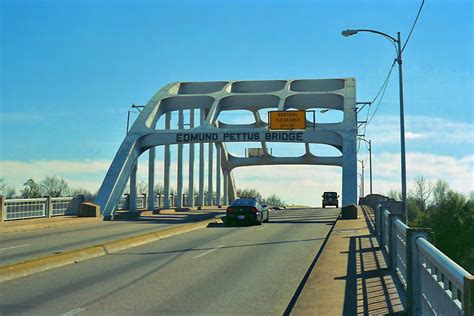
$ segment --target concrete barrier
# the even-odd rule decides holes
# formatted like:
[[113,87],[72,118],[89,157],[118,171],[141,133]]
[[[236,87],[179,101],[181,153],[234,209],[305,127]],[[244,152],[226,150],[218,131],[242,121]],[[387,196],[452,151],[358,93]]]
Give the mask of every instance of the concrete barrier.
[[85,202],[81,204],[78,215],[80,217],[100,217],[100,206],[96,204],[89,202]]
[[341,212],[341,218],[344,219],[357,219],[358,217],[358,206],[354,204],[350,204],[350,205],[343,206]]

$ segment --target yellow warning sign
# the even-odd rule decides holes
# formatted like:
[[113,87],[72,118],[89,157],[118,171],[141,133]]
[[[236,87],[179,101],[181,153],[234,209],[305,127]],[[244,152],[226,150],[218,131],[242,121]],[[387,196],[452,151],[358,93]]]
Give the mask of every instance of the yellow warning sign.
[[305,111],[269,111],[269,130],[285,130],[306,129],[306,115]]

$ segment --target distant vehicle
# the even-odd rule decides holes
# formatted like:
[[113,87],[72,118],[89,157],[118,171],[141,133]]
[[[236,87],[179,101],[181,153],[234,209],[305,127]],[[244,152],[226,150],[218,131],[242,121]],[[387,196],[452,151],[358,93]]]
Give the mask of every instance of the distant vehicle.
[[268,222],[269,218],[269,213],[267,205],[260,205],[256,199],[245,197],[235,199],[232,203],[226,210],[226,222],[227,226],[232,226],[239,222],[251,223],[255,224],[260,225],[264,222]]
[[338,202],[339,194],[338,196],[337,192],[324,192],[322,196],[323,200],[322,201],[322,207],[324,208],[327,206],[335,206],[337,209],[338,207]]

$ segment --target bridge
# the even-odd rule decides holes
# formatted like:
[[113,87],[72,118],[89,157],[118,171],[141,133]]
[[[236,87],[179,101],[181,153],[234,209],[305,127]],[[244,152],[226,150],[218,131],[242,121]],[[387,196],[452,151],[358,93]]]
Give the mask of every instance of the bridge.
[[[0,310],[2,314],[157,314],[172,313],[336,315],[375,314],[472,315],[474,306],[474,277],[436,248],[429,230],[408,227],[402,218],[400,202],[375,194],[357,199],[357,117],[355,79],[194,82],[171,83],[158,91],[144,107],[120,146],[95,199],[86,204],[88,197],[81,196],[68,199],[0,200],[0,251]],[[303,164],[342,167],[342,208],[325,209],[300,206],[270,211],[270,222],[260,226],[226,227],[225,222],[225,207],[237,198],[237,185],[232,170],[248,166]],[[318,123],[305,116],[304,129],[272,130],[262,114],[266,111],[327,110],[342,111],[343,119],[340,123]],[[298,157],[277,157],[272,155],[268,145],[283,142],[305,144],[305,154]],[[146,151],[148,155],[148,192],[137,192],[137,160]],[[249,110],[255,122],[247,124],[229,124],[219,120],[221,113]],[[256,155],[238,157],[229,152],[228,143],[255,143]],[[327,157],[311,152],[311,144],[324,144],[337,149],[341,155]],[[177,145],[176,194],[171,194],[171,145]],[[156,149],[163,149],[164,167],[161,173],[155,170]],[[156,173],[163,176],[164,189],[158,195],[154,192]],[[98,217],[68,217],[63,215],[83,212],[92,208]],[[199,146],[197,192],[195,192],[195,145]],[[183,162],[184,146],[188,146],[189,155],[187,169]],[[131,194],[122,196],[128,182]]]

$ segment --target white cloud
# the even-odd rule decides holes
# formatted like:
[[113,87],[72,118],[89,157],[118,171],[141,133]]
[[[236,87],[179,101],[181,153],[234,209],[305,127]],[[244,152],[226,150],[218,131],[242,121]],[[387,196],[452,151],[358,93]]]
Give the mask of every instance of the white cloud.
[[[468,193],[474,189],[474,154],[460,158],[456,158],[451,156],[420,153],[407,153],[406,159],[407,161],[407,185],[411,187],[416,176],[422,176],[433,181],[440,179],[446,180],[454,190],[464,193]],[[380,192],[385,193],[392,188],[400,191],[400,154],[382,153],[373,155],[374,187]],[[384,187],[380,187],[378,178],[383,181]],[[394,183],[392,187],[389,187],[390,183]]]
[[[325,191],[334,191],[341,192],[341,168],[324,166],[265,166],[238,168],[234,170],[235,184],[241,188],[254,188],[258,190],[265,196],[275,193],[289,203],[313,205],[320,205],[321,193]],[[0,161],[0,177],[4,177],[6,183],[15,187],[19,190],[27,179],[32,178],[39,181],[47,175],[56,175],[64,178],[74,188],[84,188],[93,192],[97,191],[106,173],[111,162],[106,160],[79,160],[75,161],[57,160],[41,160],[28,162],[12,161]],[[468,193],[474,189],[474,155],[457,158],[451,156],[420,153],[407,153],[407,167],[408,185],[411,189],[415,177],[421,175],[430,180],[445,179],[454,190],[464,193]],[[386,193],[391,189],[400,190],[400,158],[398,154],[385,152],[373,154],[374,193]],[[139,159],[138,182],[148,180],[148,167],[147,154]],[[155,167],[155,183],[163,183],[163,161],[157,159]],[[176,187],[176,160],[171,163],[171,186]],[[183,187],[187,187],[188,179],[187,174],[188,166],[185,160],[183,167],[184,171]],[[369,193],[369,171],[366,167],[365,176],[365,192]],[[196,160],[195,169],[195,186],[198,186],[198,164]],[[207,187],[207,163],[206,165],[205,181]]]
[[[428,141],[433,144],[450,144],[463,145],[474,144],[474,124],[449,120],[444,118],[423,116],[406,116],[406,128],[405,137],[407,141]],[[398,116],[391,115],[377,116],[368,126],[366,134],[370,137],[375,144],[386,144],[399,143],[400,139],[400,125]]]

